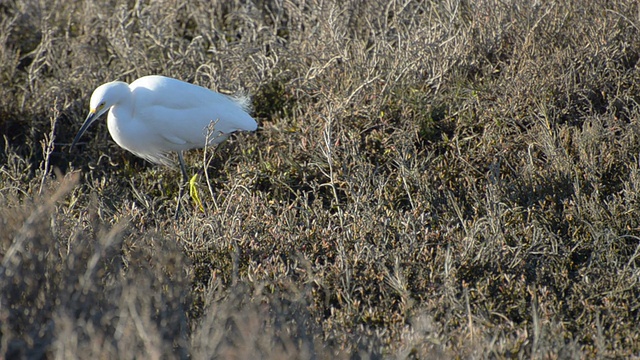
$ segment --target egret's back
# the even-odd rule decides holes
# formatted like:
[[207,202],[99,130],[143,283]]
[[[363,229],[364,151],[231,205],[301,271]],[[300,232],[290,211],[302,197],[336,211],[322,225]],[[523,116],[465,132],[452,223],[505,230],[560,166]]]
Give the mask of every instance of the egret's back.
[[[228,133],[236,131],[253,131],[257,129],[257,123],[244,109],[244,104],[224,95],[202,87],[175,79],[161,76],[154,75],[140,78],[129,85],[134,97],[136,105],[161,108],[169,112],[176,111],[182,114],[184,110],[204,115],[205,111],[209,111],[209,121],[219,120],[220,126],[218,130]],[[177,122],[183,121],[197,121],[193,119],[173,119]]]

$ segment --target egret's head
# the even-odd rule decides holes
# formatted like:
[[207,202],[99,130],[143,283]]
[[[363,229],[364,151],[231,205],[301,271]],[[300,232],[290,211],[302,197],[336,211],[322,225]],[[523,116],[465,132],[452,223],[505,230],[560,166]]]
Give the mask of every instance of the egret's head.
[[116,81],[104,84],[95,89],[90,100],[90,111],[85,121],[73,141],[71,147],[73,148],[82,135],[90,126],[94,122],[102,115],[119,102],[129,91],[128,85],[125,83]]

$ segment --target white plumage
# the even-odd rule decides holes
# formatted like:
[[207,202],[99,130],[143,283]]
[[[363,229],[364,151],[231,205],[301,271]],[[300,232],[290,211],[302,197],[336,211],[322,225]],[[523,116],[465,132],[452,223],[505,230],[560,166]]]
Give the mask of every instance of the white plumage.
[[[257,123],[246,111],[246,99],[234,99],[199,86],[163,76],[145,76],[129,84],[118,81],[107,83],[100,86],[93,92],[90,102],[90,112],[86,120],[73,142],[72,148],[89,126],[103,114],[108,111],[107,123],[110,134],[118,145],[140,157],[159,164],[169,165],[166,154],[172,151],[180,153],[185,150],[205,147],[208,138],[210,146],[223,141],[232,133],[238,131],[253,131],[257,129]],[[214,131],[208,131],[212,124]]]
[[146,76],[136,80],[130,84],[118,81],[106,83],[96,88],[91,97],[89,114],[73,141],[72,149],[91,124],[108,111],[107,124],[111,136],[119,146],[148,161],[159,164],[171,165],[166,153],[174,151],[178,153],[183,179],[186,183],[187,176],[182,152],[189,149],[200,148],[222,142],[232,133],[238,131],[253,131],[257,129],[257,123],[248,113],[248,98],[232,98],[193,84],[162,76]]

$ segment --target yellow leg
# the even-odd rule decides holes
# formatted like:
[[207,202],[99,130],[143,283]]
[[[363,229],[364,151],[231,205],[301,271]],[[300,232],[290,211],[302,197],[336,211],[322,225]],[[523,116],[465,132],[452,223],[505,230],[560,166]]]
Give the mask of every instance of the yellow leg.
[[197,185],[198,174],[196,173],[189,181],[189,189],[190,195],[194,202],[197,207],[203,212],[204,212],[204,208],[199,196]]

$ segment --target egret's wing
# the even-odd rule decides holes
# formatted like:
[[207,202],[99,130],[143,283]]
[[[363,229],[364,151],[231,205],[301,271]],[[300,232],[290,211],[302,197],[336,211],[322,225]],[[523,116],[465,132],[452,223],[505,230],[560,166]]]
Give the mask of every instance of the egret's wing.
[[[224,95],[220,94],[199,86],[168,78],[153,76],[139,79],[130,85],[133,89],[135,100],[135,120],[143,122],[158,135],[168,143],[156,145],[159,147],[165,146],[167,151],[176,151],[199,147],[204,147],[208,139],[210,144],[219,142],[223,140],[222,136],[237,131],[252,131],[256,129],[257,125],[254,119],[242,109],[240,105]],[[213,124],[214,130],[209,126]]]
[[257,127],[256,121],[243,109],[248,109],[248,97],[231,98],[202,87],[175,79],[158,76],[147,76],[134,81],[130,86],[135,98],[136,105],[141,104],[148,106],[159,106],[171,110],[184,110],[186,115],[189,111],[201,115],[197,120],[193,119],[192,121],[202,120],[206,111],[208,122],[217,119],[221,126],[220,130],[229,132],[241,130],[246,131],[254,131]]
[[148,130],[157,136],[149,136],[159,140],[155,147],[169,151],[187,150],[192,148],[203,147],[208,143],[213,144],[224,140],[216,138],[244,129],[238,128],[228,121],[229,117],[226,113],[214,112],[209,108],[205,107],[178,110],[167,108],[163,106],[156,106],[151,108],[147,108],[143,114],[138,114],[136,117],[138,121],[143,121],[149,123]]
[[160,134],[162,138],[171,143],[177,145],[183,145],[187,143],[183,138],[170,133],[166,131],[165,131]]

